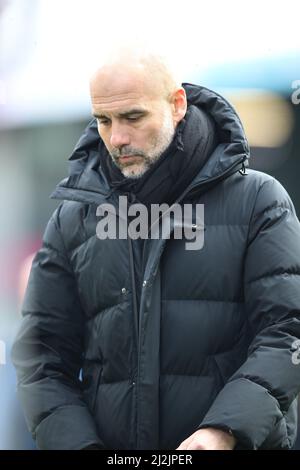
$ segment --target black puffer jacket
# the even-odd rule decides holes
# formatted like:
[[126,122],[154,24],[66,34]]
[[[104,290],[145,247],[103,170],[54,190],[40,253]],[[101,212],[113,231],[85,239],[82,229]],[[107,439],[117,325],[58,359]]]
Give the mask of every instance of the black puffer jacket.
[[[300,227],[292,204],[286,192],[278,182],[264,174],[249,170],[243,176],[241,169],[248,157],[248,148],[239,118],[226,100],[208,89],[185,84],[189,101],[207,111],[216,122],[222,141],[189,187],[184,200],[205,204],[205,246],[199,251],[186,251],[185,240],[146,240],[144,260],[140,259],[134,240],[99,240],[96,235],[96,207],[103,202],[117,203],[118,191],[112,191],[99,170],[98,137],[95,120],[90,124],[72,155],[71,174],[57,188],[53,196],[64,201],[55,212],[46,229],[43,246],[35,257],[23,309],[24,319],[13,349],[13,359],[18,371],[19,390],[29,426],[40,449],[80,449],[94,443],[112,449],[174,449],[199,427],[210,426],[232,430],[240,448],[291,448],[295,437],[296,399],[300,384],[300,369],[295,342],[300,335]],[[138,267],[143,274],[142,285],[136,284],[134,274]]]

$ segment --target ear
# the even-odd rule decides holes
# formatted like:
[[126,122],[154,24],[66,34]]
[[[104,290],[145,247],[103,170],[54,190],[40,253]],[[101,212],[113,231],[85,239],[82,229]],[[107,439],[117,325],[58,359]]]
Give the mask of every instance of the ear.
[[172,108],[173,119],[175,127],[176,127],[179,122],[183,119],[186,113],[187,109],[187,101],[186,94],[184,88],[180,87],[173,92],[170,99]]

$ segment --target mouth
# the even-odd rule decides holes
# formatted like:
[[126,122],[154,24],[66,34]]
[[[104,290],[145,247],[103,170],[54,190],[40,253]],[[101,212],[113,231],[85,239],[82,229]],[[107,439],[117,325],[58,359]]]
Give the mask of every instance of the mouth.
[[142,157],[138,155],[123,155],[118,158],[118,160],[119,162],[124,163],[128,163],[135,162],[137,160],[141,159]]

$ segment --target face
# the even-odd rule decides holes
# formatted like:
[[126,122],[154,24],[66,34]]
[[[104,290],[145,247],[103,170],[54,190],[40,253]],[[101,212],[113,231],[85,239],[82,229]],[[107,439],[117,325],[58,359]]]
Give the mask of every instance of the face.
[[144,78],[136,74],[112,75],[100,73],[91,83],[91,95],[93,114],[97,118],[99,134],[103,141],[114,162],[121,171],[125,177],[137,178],[143,175],[155,161],[157,161],[172,140],[177,122],[172,103],[161,93],[148,91]]

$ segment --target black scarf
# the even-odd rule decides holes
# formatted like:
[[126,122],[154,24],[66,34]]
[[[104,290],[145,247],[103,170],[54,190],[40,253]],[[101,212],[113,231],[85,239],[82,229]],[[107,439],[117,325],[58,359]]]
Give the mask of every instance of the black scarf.
[[173,139],[171,143],[161,156],[147,171],[144,175],[137,179],[125,177],[113,162],[102,141],[100,142],[101,167],[111,187],[119,190],[124,194],[131,195],[131,201],[140,202],[146,205],[166,203],[170,205],[175,202],[199,172],[208,159],[218,143],[217,133],[214,121],[207,113],[193,105],[190,105],[184,118],[178,125]]

